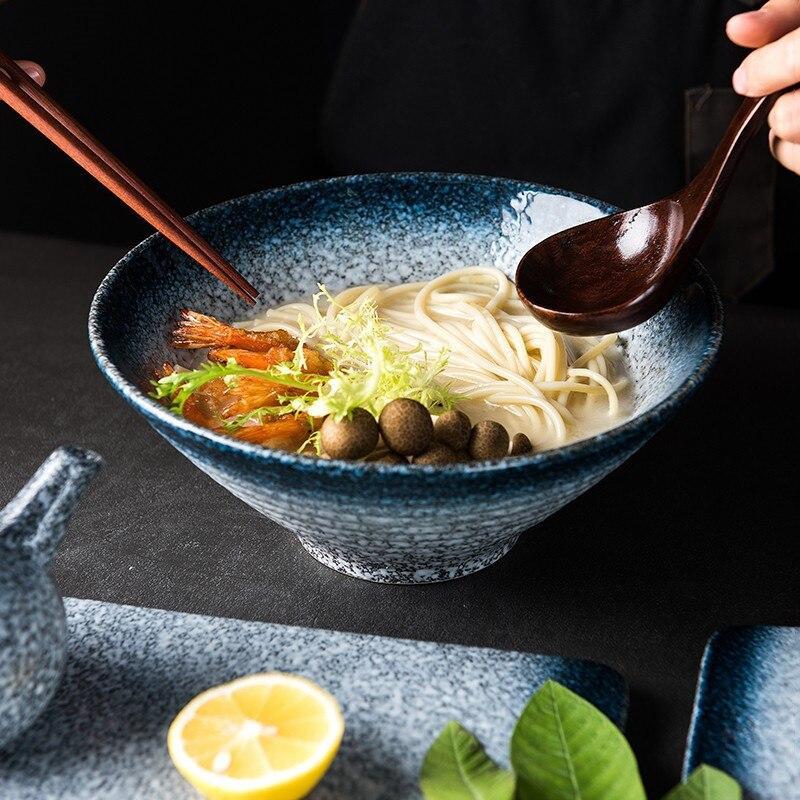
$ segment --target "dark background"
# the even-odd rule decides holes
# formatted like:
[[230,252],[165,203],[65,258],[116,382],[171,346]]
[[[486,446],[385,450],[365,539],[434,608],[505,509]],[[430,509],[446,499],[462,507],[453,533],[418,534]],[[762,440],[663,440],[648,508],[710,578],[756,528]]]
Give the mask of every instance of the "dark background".
[[[290,3],[248,1],[232,3],[190,2],[0,0],[0,47],[14,57],[40,61],[48,72],[48,91],[183,214],[255,190],[306,179],[346,173],[420,169],[506,175],[571,189],[629,208],[673,192],[684,181],[684,90],[701,85],[729,86],[731,71],[743,54],[724,38],[724,20],[754,4],[743,0],[602,0],[554,5],[543,0],[369,0],[300,0]],[[0,113],[0,230],[39,232],[88,241],[131,245],[149,233],[147,226],[4,106]],[[798,306],[790,289],[791,265],[800,260],[800,178],[779,169],[776,196],[775,273],[744,299],[750,302]],[[743,250],[735,246],[725,257],[734,258]]]
[[[33,59],[46,67],[48,92],[182,214],[252,191],[328,174],[317,145],[318,117],[339,44],[355,2],[135,2],[131,0],[64,2],[52,0],[0,0],[0,47],[12,57]],[[83,240],[134,244],[151,230],[57,149],[4,106],[0,110],[0,229],[48,233]]]

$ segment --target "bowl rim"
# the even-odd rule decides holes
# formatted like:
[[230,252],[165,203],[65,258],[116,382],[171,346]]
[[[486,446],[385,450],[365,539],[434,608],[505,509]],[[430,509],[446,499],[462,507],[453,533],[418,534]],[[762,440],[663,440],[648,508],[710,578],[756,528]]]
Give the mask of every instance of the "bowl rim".
[[[282,465],[303,472],[344,472],[354,477],[378,476],[459,474],[467,476],[522,470],[542,471],[611,449],[645,431],[655,432],[671,413],[700,386],[716,360],[721,342],[723,326],[723,307],[716,287],[706,269],[695,259],[693,277],[701,286],[709,311],[709,334],[699,361],[693,370],[675,390],[650,409],[609,429],[572,443],[528,455],[442,466],[381,464],[372,462],[320,459],[243,442],[201,427],[171,412],[126,378],[108,356],[102,335],[100,319],[112,287],[134,257],[163,236],[155,232],[127,252],[110,270],[98,286],[91,303],[88,320],[89,341],[92,354],[100,370],[115,390],[150,422],[173,429],[175,433],[201,444],[211,445],[223,452],[267,465]],[[368,173],[305,181],[262,190],[215,204],[186,216],[190,222],[202,220],[223,208],[231,208],[269,195],[301,192],[326,184],[373,183],[415,180],[436,183],[489,183],[499,185],[516,184],[520,190],[571,198],[588,204],[608,215],[621,210],[608,203],[574,192],[514,178],[457,173],[423,172]]]

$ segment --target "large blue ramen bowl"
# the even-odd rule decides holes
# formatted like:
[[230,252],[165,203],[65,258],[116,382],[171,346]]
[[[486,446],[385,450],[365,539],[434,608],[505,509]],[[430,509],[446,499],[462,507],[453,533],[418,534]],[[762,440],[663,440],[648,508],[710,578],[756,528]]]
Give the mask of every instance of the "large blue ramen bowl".
[[[155,366],[188,354],[173,351],[168,343],[179,309],[189,307],[230,320],[254,313],[160,236],[151,237],[131,251],[109,273],[94,297],[89,320],[91,345],[98,364],[112,385],[153,427],[191,461],[242,500],[289,529],[316,559],[343,573],[375,581],[411,583],[445,580],[480,570],[508,552],[522,533],[585,491],[636,451],[694,391],[710,368],[721,338],[721,307],[713,284],[700,266],[657,317],[623,334],[636,393],[632,418],[610,431],[559,449],[500,461],[440,468],[325,461],[262,448],[215,434],[176,416],[146,395]],[[615,210],[601,202],[514,180],[442,174],[401,174],[358,176],[295,185],[234,200],[193,215],[192,222],[262,293],[256,311],[312,293],[321,281],[332,291],[359,283],[419,281],[468,264],[494,264],[512,276],[519,257],[531,244],[554,232]]]

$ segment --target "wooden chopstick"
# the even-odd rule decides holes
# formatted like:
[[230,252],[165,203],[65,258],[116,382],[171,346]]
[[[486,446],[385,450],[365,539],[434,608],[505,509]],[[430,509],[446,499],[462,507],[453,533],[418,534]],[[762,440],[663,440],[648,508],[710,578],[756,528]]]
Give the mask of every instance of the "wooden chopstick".
[[224,283],[248,303],[253,303],[259,293],[215,249],[162,200],[54,101],[12,60],[0,51],[0,97],[32,125],[155,228]]
[[139,214],[248,302],[252,302],[257,295],[254,288],[243,278],[203,239],[174,212],[53,101],[12,61],[0,52],[0,66],[12,75],[9,81],[0,71],[0,98],[5,100],[27,120]]

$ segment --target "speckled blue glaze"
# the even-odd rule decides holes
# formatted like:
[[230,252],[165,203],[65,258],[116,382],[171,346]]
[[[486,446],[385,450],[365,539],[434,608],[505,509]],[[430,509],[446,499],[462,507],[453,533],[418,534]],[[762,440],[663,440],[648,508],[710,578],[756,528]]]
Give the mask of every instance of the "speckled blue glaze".
[[[518,536],[593,485],[641,446],[700,384],[715,357],[721,336],[721,308],[714,287],[701,266],[658,316],[626,334],[628,359],[636,386],[633,419],[613,430],[563,448],[516,459],[439,468],[322,461],[265,449],[217,435],[174,416],[143,392],[158,363],[188,356],[171,350],[167,341],[180,307],[190,307],[229,319],[254,313],[158,235],[131,251],[109,274],[94,297],[89,322],[91,346],[101,370],[120,394],[184,455],[238,497],[294,532],[309,552],[331,568],[368,580],[410,583],[444,580],[464,575],[491,564],[512,548]],[[608,204],[509,179],[423,173],[358,176],[295,185],[234,200],[192,216],[194,223],[263,294],[255,311],[312,293],[320,280],[334,291],[356,283],[429,279],[449,269],[470,264],[494,264],[512,275],[520,255],[535,242],[553,232],[614,210]]]
[[515,720],[529,696],[548,678],[556,679],[588,699],[621,726],[627,711],[627,690],[621,677],[606,666],[573,659],[215,618],[72,599],[66,599],[69,650],[64,681],[49,710],[0,760],[0,795],[6,800],[189,800],[199,797],[171,766],[166,747],[166,732],[173,717],[193,696],[210,687],[250,673],[277,670],[303,674],[330,690],[342,706],[346,727],[342,747],[329,772],[311,796],[316,800],[413,800],[420,797],[416,779],[426,750],[447,720],[457,719],[474,731],[497,761],[508,764],[508,742]]
[[61,678],[65,651],[65,618],[61,599],[47,573],[49,562],[65,530],[68,519],[81,493],[99,467],[99,455],[75,448],[60,448],[52,453],[22,490],[0,514],[0,748],[4,747],[34,722],[51,699]]
[[800,628],[756,626],[736,628],[719,632],[709,641],[703,658],[683,773],[687,774],[702,762],[724,770],[737,779],[743,787],[745,797],[754,800],[800,800]]

